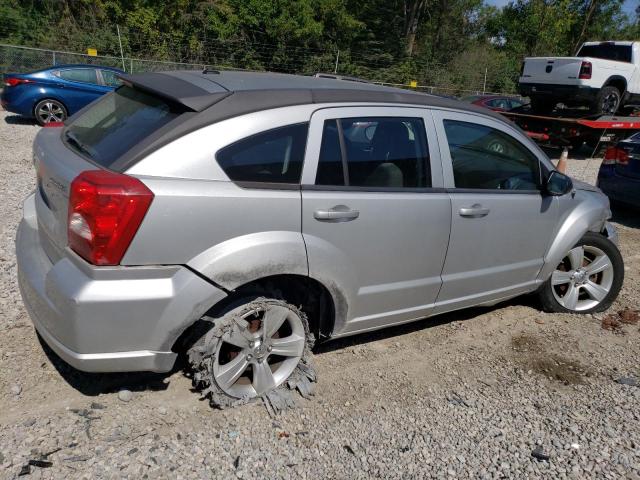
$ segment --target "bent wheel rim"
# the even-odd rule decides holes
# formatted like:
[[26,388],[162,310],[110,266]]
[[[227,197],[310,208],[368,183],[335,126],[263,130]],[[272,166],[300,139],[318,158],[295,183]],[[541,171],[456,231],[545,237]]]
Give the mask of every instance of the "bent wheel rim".
[[46,102],[39,106],[36,113],[38,117],[43,123],[58,122],[63,122],[65,114],[63,108],[58,104],[54,102]]
[[294,311],[280,305],[266,305],[252,310],[234,318],[234,324],[223,335],[220,339],[213,362],[213,375],[218,386],[230,396],[238,398],[251,398],[262,395],[279,386],[289,377],[299,363],[305,348],[305,330],[301,319]]
[[575,311],[584,311],[596,307],[605,300],[611,290],[614,278],[613,263],[604,251],[594,246],[585,245],[573,248],[561,262],[551,276],[551,283],[553,294],[558,303],[568,310]]

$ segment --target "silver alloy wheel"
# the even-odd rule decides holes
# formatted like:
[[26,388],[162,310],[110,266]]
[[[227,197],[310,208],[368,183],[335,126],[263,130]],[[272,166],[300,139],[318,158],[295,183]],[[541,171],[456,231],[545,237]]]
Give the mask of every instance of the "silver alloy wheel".
[[577,311],[582,311],[590,309],[601,303],[610,292],[614,278],[613,262],[603,251],[596,247],[588,245],[574,247],[558,266],[551,276],[551,282],[553,294],[558,303],[568,310]]
[[617,110],[619,102],[619,96],[615,93],[608,93],[602,100],[602,109],[601,107],[602,113],[615,114]]
[[36,114],[43,124],[54,122],[60,122],[64,121],[65,117],[65,112],[62,106],[56,102],[50,101],[47,101],[40,103],[37,109]]
[[[235,319],[238,328],[233,328],[224,333],[218,344],[213,364],[213,375],[218,386],[228,395],[238,398],[252,398],[263,394],[281,385],[294,371],[301,359],[305,346],[305,330],[301,319],[295,312],[283,306],[266,304],[263,308],[250,311]],[[257,329],[252,327],[258,323]]]

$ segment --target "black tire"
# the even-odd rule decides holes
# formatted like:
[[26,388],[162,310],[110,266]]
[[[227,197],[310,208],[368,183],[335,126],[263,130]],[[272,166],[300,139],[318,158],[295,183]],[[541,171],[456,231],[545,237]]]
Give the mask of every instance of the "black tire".
[[597,95],[592,108],[594,114],[611,115],[615,115],[621,104],[621,92],[616,87],[610,86],[606,86],[601,88]]
[[[613,279],[608,294],[596,305],[591,308],[580,310],[575,310],[569,309],[564,306],[558,301],[554,292],[554,288],[560,288],[552,286],[552,276],[547,280],[540,289],[538,294],[544,311],[559,313],[572,313],[587,314],[597,312],[601,312],[607,310],[616,299],[622,286],[624,278],[624,263],[621,255],[615,244],[599,233],[588,232],[583,237],[574,247],[585,246],[589,246],[594,247],[604,252],[611,262],[613,273]],[[566,256],[559,266],[566,262]]]
[[68,112],[63,103],[53,99],[43,99],[36,104],[33,111],[37,123],[42,126],[48,123],[55,122],[64,122],[68,117]]
[[[261,294],[244,294],[228,302],[217,311],[211,312],[203,317],[195,334],[196,340],[187,353],[190,366],[193,372],[193,383],[195,388],[201,392],[204,398],[208,398],[212,407],[223,409],[244,404],[255,399],[262,398],[270,413],[274,414],[283,409],[295,405],[290,395],[293,390],[297,390],[302,396],[306,397],[312,394],[316,377],[312,362],[312,349],[315,339],[310,330],[306,315],[299,309],[283,300],[266,297]],[[275,367],[274,376],[285,363],[282,359],[263,352],[264,359],[255,354],[243,374],[231,386],[223,387],[216,378],[216,354],[219,370],[247,349],[238,351],[228,360],[219,361],[225,354],[223,337],[228,334],[245,336],[257,333],[250,328],[242,329],[243,319],[250,318],[246,325],[253,326],[253,315],[260,324],[255,329],[264,328],[259,311],[266,312],[271,307],[282,308],[287,310],[301,321],[304,332],[304,346],[298,362],[289,375],[272,388],[259,394],[253,393],[232,395],[232,389],[235,385],[238,392],[252,390],[255,380],[256,362],[264,363],[271,367]],[[267,342],[260,342],[259,348]],[[275,363],[268,362],[271,357]],[[284,372],[289,372],[289,366]]]
[[546,115],[550,114],[554,110],[557,103],[555,99],[544,97],[537,97],[533,96],[529,98],[532,112],[537,114]]

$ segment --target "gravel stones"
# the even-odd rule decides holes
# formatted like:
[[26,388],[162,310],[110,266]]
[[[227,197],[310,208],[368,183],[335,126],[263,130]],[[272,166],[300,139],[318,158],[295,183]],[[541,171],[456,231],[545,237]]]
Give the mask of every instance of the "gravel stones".
[[121,389],[118,393],[118,398],[123,402],[129,402],[131,401],[133,397],[133,393],[129,390],[125,389]]

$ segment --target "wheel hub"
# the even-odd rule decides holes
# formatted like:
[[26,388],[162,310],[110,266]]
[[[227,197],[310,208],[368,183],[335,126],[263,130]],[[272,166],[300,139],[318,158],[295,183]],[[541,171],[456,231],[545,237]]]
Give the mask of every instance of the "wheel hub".
[[270,345],[265,342],[256,342],[257,344],[252,349],[251,353],[256,360],[261,361],[268,356],[272,349]]
[[588,278],[587,273],[587,272],[582,269],[579,269],[574,272],[573,277],[572,277],[576,285],[581,285],[585,284]]

